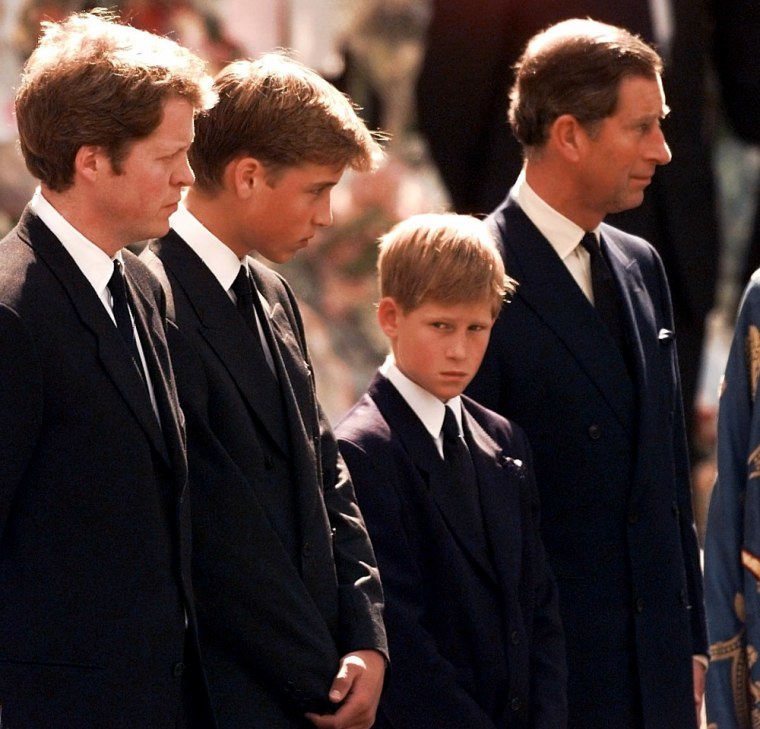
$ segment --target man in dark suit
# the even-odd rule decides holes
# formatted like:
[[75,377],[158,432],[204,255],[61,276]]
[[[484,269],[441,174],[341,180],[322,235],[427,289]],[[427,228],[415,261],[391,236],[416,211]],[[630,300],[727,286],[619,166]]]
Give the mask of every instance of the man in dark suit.
[[[711,59],[710,14],[730,15],[721,4],[697,0],[487,0],[468,4],[455,0],[433,0],[433,15],[426,39],[426,53],[419,79],[417,97],[419,122],[457,211],[483,213],[493,210],[502,200],[504,179],[515,179],[522,165],[522,149],[510,133],[507,120],[508,92],[513,80],[513,67],[529,38],[543,28],[567,18],[588,17],[625,28],[650,42],[655,42],[665,60],[664,87],[673,115],[664,123],[674,160],[653,179],[643,204],[629,210],[612,213],[607,222],[651,242],[662,258],[671,287],[687,426],[691,430],[693,403],[697,391],[706,317],[714,304],[719,247],[711,154],[711,108],[708,66]],[[731,49],[730,41],[721,47]]]
[[523,430],[460,394],[479,367],[494,320],[513,284],[505,275],[499,253],[484,223],[468,216],[418,215],[396,226],[381,241],[378,267],[381,293],[377,318],[393,350],[362,397],[335,428],[379,561],[386,600],[385,618],[393,664],[380,705],[376,729],[483,729],[508,728],[556,729],[567,724],[565,657],[554,582],[550,575],[538,530],[538,506],[529,448]]
[[510,122],[527,158],[524,169],[510,195],[488,220],[501,243],[507,271],[518,281],[518,292],[497,321],[483,366],[470,387],[474,398],[522,424],[533,447],[542,508],[542,534],[558,583],[568,651],[570,727],[593,728],[682,728],[696,722],[703,689],[706,645],[698,549],[694,530],[673,321],[667,282],[660,258],[649,244],[601,222],[607,213],[639,205],[657,167],[671,160],[660,123],[668,111],[660,79],[660,57],[648,46],[624,30],[591,21],[575,20],[561,23],[532,39],[520,61],[511,97]]
[[300,314],[292,291],[282,277],[248,255],[254,251],[277,263],[290,259],[322,227],[331,223],[330,193],[345,168],[370,169],[380,148],[344,96],[313,72],[280,54],[269,54],[255,62],[239,61],[222,70],[214,83],[221,103],[199,120],[190,159],[198,179],[172,222],[173,231],[152,246],[152,264],[165,278],[179,332],[170,343],[181,405],[186,416],[194,533],[194,572],[202,650],[219,727],[368,727],[372,724],[385,670],[386,652],[381,590],[372,549],[332,432],[318,405]]
[[165,336],[161,287],[136,258],[120,249],[126,244],[168,230],[168,218],[192,175],[187,162],[195,111],[214,100],[202,61],[172,42],[119,24],[100,14],[83,14],[45,27],[38,47],[27,63],[15,103],[21,146],[29,170],[40,180],[40,187],[18,224],[0,244],[0,628],[0,708],[7,727],[106,728],[214,726],[204,704],[189,576],[189,521],[185,491],[187,472],[180,415]]

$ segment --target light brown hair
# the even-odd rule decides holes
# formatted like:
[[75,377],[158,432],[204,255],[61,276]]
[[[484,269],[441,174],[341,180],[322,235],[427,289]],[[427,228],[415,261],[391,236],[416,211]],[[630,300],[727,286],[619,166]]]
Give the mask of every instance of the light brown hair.
[[571,19],[552,26],[533,37],[515,66],[516,78],[510,94],[509,120],[514,134],[524,149],[541,148],[547,140],[549,128],[560,115],[571,114],[590,132],[594,134],[596,125],[616,111],[620,82],[625,78],[638,76],[653,79],[662,72],[662,60],[655,50],[638,37],[623,29],[588,19]]
[[245,156],[257,159],[274,175],[283,169],[308,163],[367,171],[375,168],[382,156],[379,141],[383,136],[369,131],[351,101],[317,73],[281,52],[267,53],[256,60],[235,61],[220,71],[215,80],[214,88],[219,95],[219,103],[196,121],[196,135],[189,157],[196,176],[196,188],[209,193],[220,188],[225,167],[232,160]]
[[484,222],[472,216],[449,213],[427,213],[413,216],[399,223],[380,239],[378,266],[380,297],[391,297],[407,313],[430,301],[446,304],[456,304],[488,300],[491,304],[493,316],[497,316],[506,297],[511,296],[516,288],[516,283],[506,275],[503,261],[493,237]]
[[20,144],[29,172],[53,190],[62,192],[73,184],[74,160],[78,150],[86,144],[104,147],[117,175],[132,142],[148,136],[161,124],[165,101],[174,97],[186,99],[197,110],[209,107],[216,100],[203,61],[174,41],[119,23],[111,13],[99,11],[73,14],[59,23],[45,22],[38,45],[25,64],[15,103]]

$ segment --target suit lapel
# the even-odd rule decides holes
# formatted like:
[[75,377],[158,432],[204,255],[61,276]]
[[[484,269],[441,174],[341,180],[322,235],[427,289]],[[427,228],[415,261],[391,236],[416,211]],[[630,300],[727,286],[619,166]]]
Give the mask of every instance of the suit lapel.
[[522,562],[522,529],[520,503],[520,479],[524,477],[524,464],[506,455],[500,445],[490,437],[467,408],[467,397],[462,400],[465,425],[475,446],[471,450],[479,480],[481,505],[486,535],[498,581],[504,594],[517,595]]
[[[634,425],[629,414],[634,411],[634,390],[622,355],[590,304],[555,251],[510,196],[505,204],[494,215],[493,221],[497,228],[502,243],[508,273],[519,281],[516,297],[548,327],[580,365],[626,429],[631,433]],[[618,267],[616,282],[620,291],[625,292],[627,287],[619,285],[621,272]],[[625,314],[630,317],[630,300]],[[509,316],[508,304],[503,315]]]
[[289,451],[286,427],[280,418],[281,404],[278,387],[267,364],[262,357],[258,366],[253,365],[253,356],[261,347],[253,340],[254,334],[240,317],[232,301],[202,260],[173,230],[154,245],[154,251],[180,286],[193,309],[199,325],[199,333],[215,353],[240,391],[243,398],[278,446],[286,455]]
[[644,284],[638,262],[627,256],[617,243],[615,235],[605,226],[603,230],[603,240],[606,246],[611,271],[619,291],[622,311],[625,318],[626,329],[634,370],[633,374],[639,393],[644,392],[646,385],[645,373],[647,357],[654,354],[645,351],[647,342],[657,339],[643,335],[646,330],[651,328],[655,318],[654,306],[647,289]]
[[286,383],[290,392],[289,401],[302,404],[297,410],[300,418],[306,403],[309,414],[317,412],[312,379],[311,367],[304,355],[303,345],[296,336],[291,322],[281,304],[265,297],[262,306],[267,337],[273,352],[278,377]]
[[[367,391],[401,443],[429,491],[441,515],[456,542],[483,574],[493,581],[495,577],[489,554],[480,547],[462,521],[462,515],[456,499],[449,499],[450,487],[444,462],[430,434],[408,404],[392,384],[383,375],[376,375]],[[477,475],[481,478],[480,458],[475,462]]]
[[[171,380],[171,369],[166,338],[155,308],[155,303],[144,294],[140,287],[135,284],[130,275],[130,268],[127,261],[126,272],[126,282],[133,306],[133,313],[150,377],[163,436],[161,440],[166,450],[166,457],[174,472],[178,477],[177,482],[183,484],[185,480],[180,473],[186,469],[186,459],[174,446],[178,446],[181,452],[184,447],[184,435],[178,417],[180,410],[175,389]],[[124,253],[126,261],[129,254]]]
[[325,521],[324,528],[329,532],[329,526],[323,502],[315,485],[321,486],[323,475],[321,439],[322,431],[310,365],[307,358],[306,342],[302,339],[298,323],[290,319],[279,299],[281,289],[272,285],[260,274],[258,261],[249,261],[251,274],[260,295],[262,325],[271,348],[290,437],[293,468],[297,482],[302,486],[296,490],[302,534],[314,534],[313,519],[316,514],[319,521]]
[[261,311],[263,312],[262,325],[270,347],[288,415],[289,423],[296,426],[300,437],[317,427],[316,403],[311,375],[311,367],[306,359],[304,345],[296,335],[294,328],[283,307],[279,302],[276,295],[263,280],[255,266],[251,266],[252,277],[260,294]]
[[[97,340],[98,354],[102,365],[125,402],[145,432],[156,451],[170,464],[165,442],[144,383],[135,367],[131,356],[122,338],[91,285],[63,246],[38,217],[26,211],[19,228],[28,231],[28,241],[46,263],[67,293],[84,327],[91,331]],[[145,350],[152,349],[148,345]]]

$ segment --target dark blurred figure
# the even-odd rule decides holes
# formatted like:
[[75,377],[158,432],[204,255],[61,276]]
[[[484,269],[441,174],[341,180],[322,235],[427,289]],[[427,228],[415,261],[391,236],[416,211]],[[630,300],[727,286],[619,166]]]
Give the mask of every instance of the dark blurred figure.
[[[756,51],[760,45],[760,4],[753,0],[735,0],[731,4],[731,12],[715,13],[715,66],[723,91],[725,116],[733,132],[746,142],[760,145],[760,60]],[[738,289],[741,290],[748,281],[753,271],[760,267],[760,199],[755,215],[753,231],[749,241]]]
[[672,113],[663,126],[674,160],[658,171],[641,207],[608,217],[608,223],[649,240],[662,256],[671,287],[688,433],[692,433],[692,417],[701,357],[705,317],[713,305],[717,268],[718,244],[708,119],[707,66],[709,51],[708,0],[659,0],[670,5],[672,24],[669,41],[657,36],[648,0],[531,0],[485,0],[473,5],[454,0],[433,0],[434,11],[427,38],[428,48],[418,84],[418,121],[458,212],[488,213],[502,201],[507,184],[517,176],[521,166],[521,149],[506,125],[507,92],[513,81],[512,67],[528,39],[538,30],[565,18],[586,16],[623,27],[656,44],[665,61],[664,88]]

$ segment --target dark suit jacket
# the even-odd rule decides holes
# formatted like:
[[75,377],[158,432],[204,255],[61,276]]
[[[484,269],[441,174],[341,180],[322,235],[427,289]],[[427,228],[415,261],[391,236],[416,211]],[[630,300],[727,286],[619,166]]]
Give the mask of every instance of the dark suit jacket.
[[376,552],[386,595],[386,624],[393,663],[381,703],[376,728],[417,729],[482,729],[527,727],[553,729],[566,726],[566,678],[563,641],[557,608],[556,586],[550,575],[538,531],[538,507],[527,439],[520,429],[468,399],[463,399],[463,425],[478,477],[485,532],[493,559],[466,539],[456,506],[444,500],[446,468],[427,429],[387,378],[377,375],[366,393],[335,428],[341,451],[348,464]]
[[[532,35],[551,24],[570,17],[588,17],[622,26],[652,42],[654,36],[648,0],[486,0],[470,4],[459,0],[434,0],[432,20],[427,37],[427,51],[419,79],[417,99],[419,122],[458,212],[486,213],[496,208],[522,165],[522,154],[507,122],[508,91],[513,81],[512,67]],[[667,102],[673,111],[662,127],[674,157],[669,165],[659,168],[640,207],[610,217],[608,222],[652,243],[662,258],[669,279],[679,342],[680,364],[688,422],[697,385],[705,317],[713,306],[719,248],[711,157],[711,134],[707,68],[710,57],[708,0],[669,0],[673,11],[674,35],[663,78]]]
[[661,261],[651,246],[610,226],[602,225],[603,243],[622,302],[633,369],[629,378],[624,360],[598,316],[557,255],[511,197],[488,219],[501,246],[507,269],[519,282],[516,296],[504,308],[494,328],[483,365],[469,389],[473,397],[524,426],[534,452],[536,477],[541,497],[543,538],[558,584],[568,649],[570,727],[639,727],[634,717],[639,683],[645,727],[669,729],[694,725],[691,655],[707,652],[698,550],[694,529],[670,300]]
[[253,334],[207,266],[173,230],[152,247],[164,268],[180,335],[169,341],[181,402],[187,423],[194,544],[194,577],[201,631],[201,648],[220,727],[308,727],[304,712],[329,710],[327,694],[342,655],[356,649],[374,648],[385,652],[381,590],[372,549],[332,432],[318,407],[299,311],[292,291],[281,277],[259,262],[249,261],[258,290],[266,299],[279,386],[266,366],[256,370],[252,363]]
[[147,727],[174,729],[181,699],[180,678],[185,636],[185,605],[193,625],[189,581],[189,519],[185,491],[187,471],[179,411],[165,338],[161,288],[133,255],[124,252],[126,278],[161,417],[159,426],[145,387],[118,332],[93,289],[65,249],[38,217],[26,210],[17,226],[0,244],[0,596],[0,701],[4,723],[13,728],[104,729]]

